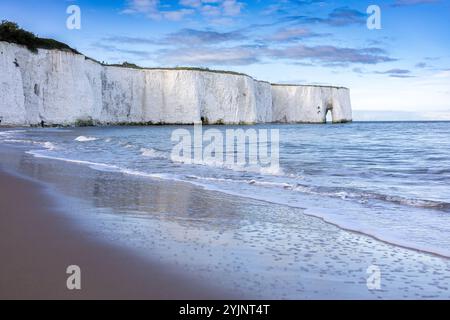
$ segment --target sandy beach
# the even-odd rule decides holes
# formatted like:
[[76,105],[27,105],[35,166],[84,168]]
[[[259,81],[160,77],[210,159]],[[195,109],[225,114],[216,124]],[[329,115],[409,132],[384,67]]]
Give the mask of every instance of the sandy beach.
[[[72,226],[66,216],[56,208],[41,185],[0,170],[0,252],[1,256],[0,275],[0,299],[200,299],[225,297],[230,296],[201,286],[184,278],[179,274],[111,246],[103,244],[91,238],[86,238],[84,234]],[[75,262],[82,268],[82,290],[69,291],[66,286],[66,268]]]

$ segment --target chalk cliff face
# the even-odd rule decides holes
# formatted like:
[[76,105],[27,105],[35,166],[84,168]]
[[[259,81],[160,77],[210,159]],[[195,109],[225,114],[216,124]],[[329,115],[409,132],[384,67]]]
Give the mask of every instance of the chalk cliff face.
[[352,121],[352,114],[349,90],[345,88],[313,86],[275,85],[272,86],[273,109],[273,121],[285,123],[322,123],[326,122],[327,113],[331,112],[334,123],[339,123]]
[[151,123],[158,124],[190,124],[195,123],[226,124],[281,122],[290,122],[321,123],[325,121],[327,111],[331,111],[335,122],[346,122],[352,120],[349,90],[344,88],[309,86],[294,86],[272,85],[266,82],[257,81],[249,76],[207,71],[159,69],[137,69],[102,65],[81,55],[64,51],[39,49],[38,53],[33,53],[24,47],[0,41],[0,125],[37,125],[43,122],[47,125],[71,125],[86,121],[101,124]]

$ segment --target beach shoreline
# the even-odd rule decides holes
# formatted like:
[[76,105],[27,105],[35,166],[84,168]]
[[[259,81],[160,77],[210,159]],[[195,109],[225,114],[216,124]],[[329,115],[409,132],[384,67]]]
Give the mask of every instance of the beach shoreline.
[[[177,273],[156,263],[152,263],[123,250],[83,236],[71,223],[65,213],[56,208],[52,200],[39,184],[0,169],[0,251],[2,258],[0,269],[0,299],[173,299],[213,299],[232,297],[189,280],[181,271]],[[82,290],[67,290],[66,281],[69,276],[66,272],[67,267],[75,263],[81,267]]]
[[[0,268],[0,296],[9,299],[205,299],[375,299],[448,298],[450,294],[448,286],[450,263],[447,259],[383,242],[363,234],[345,230],[316,217],[307,215],[303,209],[229,194],[188,183],[130,174],[109,169],[90,162],[41,158],[30,151],[43,147],[12,139],[10,143],[0,144],[0,168],[6,172],[1,175],[0,202],[2,240],[0,249],[7,263]],[[66,289],[66,268],[70,265],[80,265],[82,272],[82,292],[70,291]],[[374,265],[382,271],[382,290],[370,290],[367,284],[368,271]],[[58,131],[62,138],[70,141],[79,136],[93,136],[87,132]]]

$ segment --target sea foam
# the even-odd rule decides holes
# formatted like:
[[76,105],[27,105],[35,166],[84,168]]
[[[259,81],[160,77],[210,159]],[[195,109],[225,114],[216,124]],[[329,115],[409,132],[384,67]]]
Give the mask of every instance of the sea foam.
[[75,141],[82,142],[89,142],[98,140],[98,138],[92,137],[80,136],[76,138]]

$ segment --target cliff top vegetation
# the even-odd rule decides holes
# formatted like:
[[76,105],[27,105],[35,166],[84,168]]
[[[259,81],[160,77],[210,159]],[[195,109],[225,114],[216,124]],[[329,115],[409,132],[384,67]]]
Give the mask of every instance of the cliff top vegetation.
[[41,38],[37,36],[33,33],[25,30],[19,27],[16,23],[4,20],[0,24],[0,41],[4,41],[9,43],[13,43],[25,46],[32,52],[36,53],[39,48],[46,49],[54,49],[72,52],[73,53],[79,54],[79,52],[67,45],[61,42],[51,39]]

